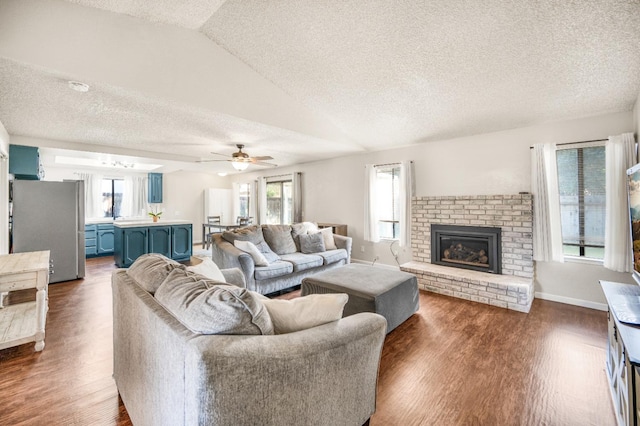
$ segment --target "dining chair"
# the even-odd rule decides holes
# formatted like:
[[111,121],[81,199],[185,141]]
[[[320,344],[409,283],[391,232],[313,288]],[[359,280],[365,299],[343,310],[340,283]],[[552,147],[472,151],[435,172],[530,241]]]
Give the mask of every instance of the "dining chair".
[[[207,216],[207,223],[210,224],[220,224],[221,222],[221,216],[217,215],[218,216]],[[209,232],[206,236],[206,249],[208,250],[212,243],[213,239],[213,232]]]

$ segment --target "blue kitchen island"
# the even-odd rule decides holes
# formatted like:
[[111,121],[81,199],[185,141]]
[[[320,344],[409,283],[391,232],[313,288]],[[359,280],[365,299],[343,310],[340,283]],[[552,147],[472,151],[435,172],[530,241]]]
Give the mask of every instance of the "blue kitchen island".
[[147,253],[158,253],[177,261],[189,260],[192,254],[192,224],[186,221],[178,220],[161,220],[157,222],[147,221],[114,221],[114,259],[117,266],[123,268],[127,268],[140,256]]

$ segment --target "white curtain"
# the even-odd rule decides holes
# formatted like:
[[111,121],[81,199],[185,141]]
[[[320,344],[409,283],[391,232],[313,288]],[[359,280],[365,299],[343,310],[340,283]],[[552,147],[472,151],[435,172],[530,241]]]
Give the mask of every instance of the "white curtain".
[[258,224],[267,224],[267,208],[266,185],[266,179],[263,177],[259,177],[257,180],[257,195],[258,193],[257,202],[257,212]]
[[257,210],[258,212],[257,206],[258,202],[257,187],[257,183],[258,182],[254,181],[249,183],[249,215],[253,220],[253,224],[258,223],[258,215]]
[[531,162],[533,206],[533,260],[538,261],[552,261],[563,262],[562,236],[557,176],[556,151],[555,144],[535,144],[531,151]]
[[[147,203],[147,177],[139,176],[125,176],[123,188],[123,196],[121,208],[121,216],[126,217],[144,216],[151,211],[151,207]],[[153,206],[154,211],[158,212],[162,211],[161,206]]]
[[293,219],[293,223],[297,223],[302,222],[302,173],[297,172],[292,174],[292,189]]
[[400,167],[399,203],[400,235],[399,244],[401,247],[410,246],[411,238],[411,213],[412,199],[415,191],[414,187],[413,168],[413,161],[402,161]]
[[369,164],[365,166],[364,196],[365,195],[364,205],[365,207],[364,228],[364,237],[365,241],[375,242],[379,242],[380,240],[378,232],[378,221],[376,209],[377,204],[376,193],[376,172],[375,165]]
[[84,181],[85,193],[85,218],[99,218],[104,217],[105,213],[102,204],[103,199],[102,192],[102,183],[103,177],[102,175],[86,173],[77,173],[80,180]]
[[241,216],[240,211],[240,183],[234,182],[232,184],[232,217],[235,222],[237,217]]
[[609,137],[606,146],[606,217],[605,221],[604,266],[609,269],[620,272],[632,272],[632,254],[630,242],[629,211],[627,196],[627,185],[626,170],[635,164],[635,143],[633,133],[626,133],[621,135]]

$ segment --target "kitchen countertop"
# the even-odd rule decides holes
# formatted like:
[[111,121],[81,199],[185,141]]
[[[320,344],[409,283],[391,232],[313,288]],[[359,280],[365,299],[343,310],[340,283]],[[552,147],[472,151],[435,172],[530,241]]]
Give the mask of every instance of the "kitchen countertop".
[[124,228],[135,227],[163,226],[178,225],[184,225],[188,224],[191,225],[191,222],[184,220],[167,220],[161,219],[157,222],[154,222],[150,219],[146,220],[136,220],[128,221],[124,220],[120,221],[113,221],[114,227]]
[[93,218],[91,219],[86,219],[85,222],[86,225],[99,224],[110,224],[115,222],[112,218]]

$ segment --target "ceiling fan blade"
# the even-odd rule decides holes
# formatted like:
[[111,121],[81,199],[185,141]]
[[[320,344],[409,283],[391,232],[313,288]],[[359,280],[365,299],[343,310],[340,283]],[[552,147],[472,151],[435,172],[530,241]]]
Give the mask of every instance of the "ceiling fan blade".
[[211,152],[211,154],[217,155],[229,158],[233,156],[232,155],[224,154],[215,152]]
[[254,161],[272,160],[273,160],[273,157],[269,156],[257,156],[255,157],[251,157],[251,160]]
[[275,167],[277,167],[277,164],[270,163],[258,161],[254,162],[252,162],[252,164],[260,166]]
[[226,161],[230,161],[232,160],[224,159],[211,159],[209,160],[198,160],[195,162],[200,163],[215,162]]

